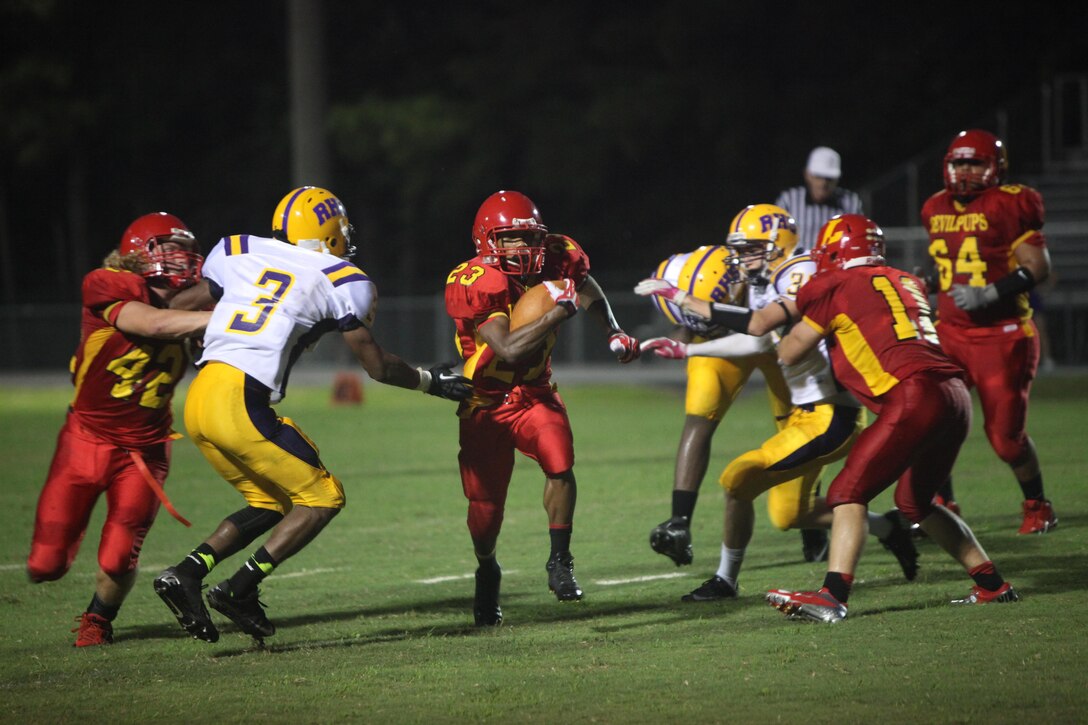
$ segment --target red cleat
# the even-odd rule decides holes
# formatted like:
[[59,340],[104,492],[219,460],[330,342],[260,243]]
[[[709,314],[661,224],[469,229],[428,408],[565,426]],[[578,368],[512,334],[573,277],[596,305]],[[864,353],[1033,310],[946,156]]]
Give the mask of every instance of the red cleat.
[[1039,500],[1024,500],[1023,505],[1023,521],[1017,534],[1044,534],[1057,527],[1058,521],[1050,501],[1046,499]]
[[826,588],[816,592],[792,592],[780,589],[770,591],[764,596],[768,603],[790,618],[801,619],[807,619],[829,623],[834,623],[844,620],[847,615],[847,607],[828,592]]
[[70,631],[78,632],[74,646],[79,647],[100,645],[113,643],[113,636],[112,625],[110,621],[96,614],[85,612],[77,619],[79,626]]
[[973,588],[970,594],[964,599],[952,600],[951,604],[958,605],[987,604],[990,603],[1007,603],[1019,601],[1020,597],[1008,582],[1005,582],[997,591],[990,591],[976,585]]

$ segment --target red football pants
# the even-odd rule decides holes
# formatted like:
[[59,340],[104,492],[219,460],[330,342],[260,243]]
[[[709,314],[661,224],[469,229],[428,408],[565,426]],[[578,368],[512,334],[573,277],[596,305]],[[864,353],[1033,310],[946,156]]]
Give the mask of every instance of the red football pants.
[[504,507],[514,464],[514,452],[519,451],[537,462],[547,477],[555,477],[570,470],[574,464],[573,436],[565,407],[557,393],[549,390],[543,392],[517,388],[495,408],[477,409],[460,421],[460,452],[458,457],[464,494],[469,501],[468,526],[473,539],[497,536],[502,524]]
[[[31,548],[27,564],[29,577],[36,582],[59,579],[69,570],[83,539],[94,504],[102,493],[106,494],[108,509],[99,544],[98,561],[101,569],[111,576],[119,576],[135,570],[144,539],[157,513],[161,503],[134,464],[128,451],[94,436],[70,416],[58,436],[57,446],[47,479],[39,498]],[[142,458],[161,486],[168,474],[171,443],[167,441],[141,450]]]
[[964,382],[957,378],[946,378],[922,373],[914,375],[902,381],[885,394],[881,411],[876,421],[863,431],[848,455],[844,466],[827,491],[827,503],[832,507],[848,503],[867,503],[898,479],[894,502],[903,515],[913,522],[920,522],[933,510],[932,499],[938,488],[948,478],[970,426],[971,414],[970,394]]
[[1034,322],[1029,322],[1012,330],[993,332],[987,328],[978,330],[958,328],[950,325],[940,325],[939,332],[942,349],[968,373],[968,385],[977,388],[984,417],[984,430],[991,445],[999,457],[1010,466],[1024,463],[1029,453],[1026,425],[1029,391],[1039,363],[1040,343]]

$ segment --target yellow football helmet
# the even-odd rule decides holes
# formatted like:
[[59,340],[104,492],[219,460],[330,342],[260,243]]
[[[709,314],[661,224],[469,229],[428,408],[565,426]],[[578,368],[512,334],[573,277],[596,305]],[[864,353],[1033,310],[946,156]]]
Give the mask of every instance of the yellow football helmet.
[[338,198],[326,189],[310,186],[305,186],[291,191],[280,201],[274,212],[272,223],[272,237],[301,247],[347,259],[352,257],[356,250],[351,241],[354,230],[348,219],[345,208]]
[[731,252],[731,264],[747,275],[749,280],[765,282],[769,274],[794,253],[798,242],[796,221],[786,210],[771,204],[748,205],[736,215],[730,224],[725,244]]
[[[663,261],[654,273],[654,277],[665,280],[697,298],[711,302],[734,303],[742,293],[743,286],[737,284],[739,280],[730,263],[730,252],[721,245],[706,245],[688,253],[674,255]],[[660,296],[654,295],[653,300],[656,307],[671,323],[684,326],[699,334],[706,334],[711,331],[711,326],[706,321],[684,313],[680,307]]]

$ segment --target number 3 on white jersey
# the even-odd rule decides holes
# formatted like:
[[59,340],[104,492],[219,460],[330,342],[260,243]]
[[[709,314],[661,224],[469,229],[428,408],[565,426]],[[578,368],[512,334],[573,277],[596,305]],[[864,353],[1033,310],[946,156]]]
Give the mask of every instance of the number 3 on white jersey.
[[256,282],[256,286],[266,289],[270,294],[258,296],[249,304],[257,309],[251,314],[236,312],[228,326],[228,331],[243,334],[257,334],[263,329],[281,301],[294,282],[294,276],[285,271],[272,269],[265,269]]

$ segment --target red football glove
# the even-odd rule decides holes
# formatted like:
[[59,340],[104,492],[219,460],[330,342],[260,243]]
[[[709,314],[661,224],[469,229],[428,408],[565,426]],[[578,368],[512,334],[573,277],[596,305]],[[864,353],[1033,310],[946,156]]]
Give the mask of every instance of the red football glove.
[[622,363],[629,363],[639,358],[641,351],[639,341],[621,330],[613,334],[609,338],[609,346],[611,351],[617,356],[617,360]]
[[688,357],[687,350],[687,344],[665,337],[658,337],[645,340],[641,344],[641,351],[648,351],[652,350],[657,356],[670,359],[684,359]]
[[573,280],[569,279],[554,281],[545,281],[544,284],[549,294],[556,304],[563,307],[566,311],[568,316],[572,316],[577,312],[578,306],[578,294]]

